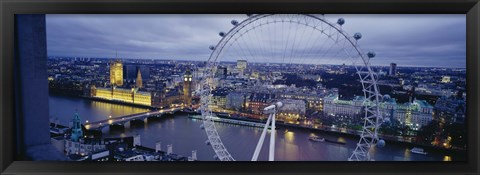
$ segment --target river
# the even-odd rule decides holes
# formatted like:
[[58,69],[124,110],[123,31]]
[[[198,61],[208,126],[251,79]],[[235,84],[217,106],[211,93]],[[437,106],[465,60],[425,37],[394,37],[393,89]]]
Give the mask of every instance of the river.
[[[103,137],[124,137],[139,134],[143,146],[154,148],[157,141],[162,142],[162,149],[166,151],[166,145],[173,144],[173,152],[185,156],[189,156],[192,150],[197,150],[197,155],[199,160],[214,160],[214,152],[211,146],[205,144],[207,137],[204,130],[200,130],[201,120],[189,118],[187,114],[178,114],[171,117],[166,117],[159,120],[150,120],[142,126],[131,127],[127,125],[125,131],[111,131],[107,128],[103,130]],[[278,128],[275,142],[275,160],[288,161],[346,161],[354,149],[358,140],[350,137],[346,137],[339,135],[301,129],[283,128]],[[49,102],[50,118],[58,118],[61,125],[67,125],[76,111],[84,124],[87,120],[92,122],[120,116],[148,111],[149,109],[118,104],[112,104],[104,102],[94,101],[82,98],[50,95]],[[252,157],[254,150],[262,132],[262,128],[235,125],[233,124],[217,123],[216,127],[221,138],[224,144],[228,150],[236,160],[245,161],[249,161]],[[376,148],[374,151],[374,159],[378,161],[427,161],[462,160],[466,158],[464,154],[438,152],[434,150],[426,149],[427,155],[412,154],[409,150],[411,147],[401,144],[390,144],[387,142],[386,146],[382,148]],[[347,142],[346,145],[324,142],[313,142],[308,140],[308,137],[314,135],[328,139]],[[261,151],[258,160],[268,160],[268,156],[269,136],[267,135]]]

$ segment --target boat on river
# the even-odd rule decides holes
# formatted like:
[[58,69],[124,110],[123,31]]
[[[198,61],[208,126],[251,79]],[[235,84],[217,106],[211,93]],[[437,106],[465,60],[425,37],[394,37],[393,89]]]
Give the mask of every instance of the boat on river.
[[420,154],[425,155],[429,153],[425,152],[423,148],[415,147],[413,148],[409,151],[416,154]]
[[345,145],[347,143],[345,142],[337,141],[333,140],[325,139],[326,142],[332,143]]
[[308,138],[310,139],[309,140],[316,142],[324,142],[325,140],[325,138],[321,138],[317,136],[312,136]]

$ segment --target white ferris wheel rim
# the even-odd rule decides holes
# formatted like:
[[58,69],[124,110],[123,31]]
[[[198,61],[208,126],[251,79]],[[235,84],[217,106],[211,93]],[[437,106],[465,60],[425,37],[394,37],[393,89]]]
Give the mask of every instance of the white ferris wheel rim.
[[[355,39],[342,29],[340,25],[331,23],[322,15],[300,14],[292,14],[294,15],[308,17],[322,22],[327,25],[343,38],[347,40],[357,54],[357,58],[361,58],[362,66],[359,70],[357,65],[353,62],[361,82],[365,100],[363,104],[365,108],[364,125],[361,132],[359,140],[355,149],[348,160],[353,161],[357,161],[372,160],[369,153],[371,148],[378,140],[378,130],[383,120],[381,113],[378,107],[381,96],[378,87],[376,73],[370,68],[370,57],[361,50]],[[218,62],[218,58],[224,48],[235,35],[242,29],[257,20],[277,14],[254,14],[236,25],[223,35],[221,39],[214,48],[207,62],[206,71],[207,75],[202,82],[201,101],[201,112],[203,120],[203,126],[208,138],[207,142],[211,145],[218,159],[222,161],[236,161],[224,145],[215,127],[215,123],[212,119],[213,114],[212,110],[208,106],[211,95],[211,88],[208,81],[214,77],[213,71]],[[281,22],[295,22],[291,20]],[[310,27],[314,27],[307,24],[302,24]]]

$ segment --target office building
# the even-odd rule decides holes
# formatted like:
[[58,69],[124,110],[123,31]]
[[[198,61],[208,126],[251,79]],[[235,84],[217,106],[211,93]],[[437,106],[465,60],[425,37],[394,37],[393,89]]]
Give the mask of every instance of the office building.
[[396,76],[397,72],[397,64],[395,63],[391,63],[390,66],[389,72],[389,76]]

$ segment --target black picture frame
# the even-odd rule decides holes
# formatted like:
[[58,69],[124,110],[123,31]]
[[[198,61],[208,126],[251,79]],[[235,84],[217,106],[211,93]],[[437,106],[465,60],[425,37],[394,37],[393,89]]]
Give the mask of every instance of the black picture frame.
[[[479,174],[479,148],[478,139],[480,135],[478,127],[480,88],[478,84],[480,77],[479,49],[480,45],[480,4],[478,0],[315,0],[190,0],[49,0],[1,0],[0,5],[1,20],[0,51],[1,58],[0,63],[0,170],[3,174],[218,174],[222,173],[243,174],[390,174],[421,174],[425,175],[454,174]],[[466,162],[194,162],[163,162],[159,163],[145,162],[80,162],[50,162],[16,161],[15,121],[14,72],[14,47],[15,43],[14,32],[14,14],[158,14],[156,13],[191,14],[199,13],[228,14],[239,13],[243,14],[252,13],[277,13],[362,14],[466,14],[467,28],[467,101],[468,157]]]

